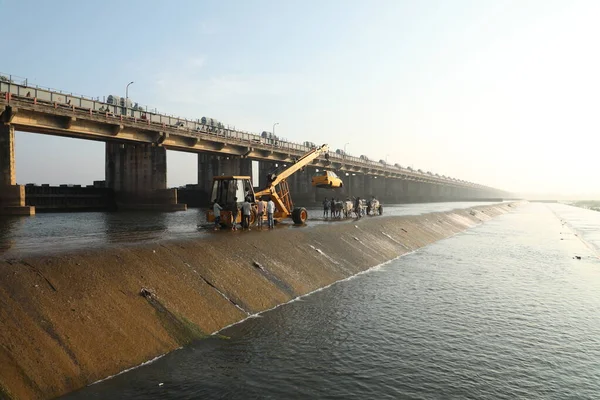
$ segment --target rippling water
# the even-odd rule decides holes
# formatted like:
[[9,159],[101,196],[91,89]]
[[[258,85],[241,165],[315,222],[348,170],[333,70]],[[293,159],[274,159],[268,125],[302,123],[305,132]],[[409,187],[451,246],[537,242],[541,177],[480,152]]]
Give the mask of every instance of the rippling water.
[[[600,262],[595,254],[560,221],[555,212],[565,221],[573,210],[557,210],[553,206],[530,204],[478,227],[405,256],[380,267],[224,330],[221,334],[170,354],[153,363],[91,386],[65,397],[71,399],[175,399],[260,398],[393,399],[416,398],[441,399],[513,399],[517,398],[600,399]],[[598,232],[600,224],[587,227]]]
[[[123,245],[162,240],[193,238],[212,233],[201,227],[206,223],[204,209],[190,209],[182,212],[93,212],[71,213],[43,213],[30,217],[18,217],[0,218],[0,257],[8,258],[26,255],[45,254],[100,246]],[[452,203],[428,203],[384,206],[385,215],[415,215],[436,211],[446,211],[456,208],[463,208],[489,203],[456,202]],[[322,209],[310,209],[308,227],[331,222],[322,220]]]

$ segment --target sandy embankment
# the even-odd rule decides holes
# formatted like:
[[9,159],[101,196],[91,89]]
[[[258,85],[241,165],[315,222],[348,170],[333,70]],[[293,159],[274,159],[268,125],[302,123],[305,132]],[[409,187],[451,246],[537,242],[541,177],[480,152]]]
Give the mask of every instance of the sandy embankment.
[[[267,309],[474,226],[513,209],[517,204],[505,204],[417,216],[364,218],[354,223],[343,223],[304,228],[277,229],[269,232],[219,232],[209,239],[166,242],[143,246],[78,252],[55,256],[5,261],[0,262],[0,398],[32,399],[56,397],[175,349],[253,314]],[[140,295],[141,288],[147,288],[151,294]]]

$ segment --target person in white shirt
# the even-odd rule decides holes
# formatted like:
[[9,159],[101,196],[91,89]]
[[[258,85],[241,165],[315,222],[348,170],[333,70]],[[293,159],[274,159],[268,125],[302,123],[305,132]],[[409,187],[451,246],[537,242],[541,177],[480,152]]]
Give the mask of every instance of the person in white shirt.
[[213,208],[214,220],[215,224],[214,226],[214,230],[219,230],[220,226],[220,219],[221,221],[220,213],[222,209],[222,208],[215,199],[214,201]]
[[247,197],[242,204],[242,229],[245,229],[250,230],[250,224],[251,208],[251,204],[249,203]]
[[274,221],[273,216],[275,209],[275,205],[271,198],[270,198],[267,204],[268,228],[273,230],[274,226]]
[[258,224],[258,229],[262,230],[263,224],[263,217],[265,213],[266,209],[266,202],[261,198],[259,200],[257,204]]

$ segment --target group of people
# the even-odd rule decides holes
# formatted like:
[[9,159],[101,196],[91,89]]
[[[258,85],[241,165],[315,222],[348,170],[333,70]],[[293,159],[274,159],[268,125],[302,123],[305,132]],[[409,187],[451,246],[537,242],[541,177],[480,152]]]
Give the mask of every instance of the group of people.
[[[216,199],[213,202],[213,213],[215,218],[214,223],[214,230],[219,230],[221,222],[221,210],[231,211],[232,215],[232,222],[231,231],[239,230],[237,222],[240,210],[242,214],[241,225],[242,230],[251,230],[250,226],[252,211],[252,205],[251,198],[247,197],[244,200],[240,205],[236,196],[233,202],[225,207],[225,208],[220,205]],[[270,197],[266,202],[264,198],[257,201],[257,221],[258,229],[262,230],[265,214],[266,216],[268,229],[274,229],[274,220],[273,216],[275,209],[275,204]]]
[[358,197],[352,198],[354,199],[347,198],[345,202],[335,198],[330,199],[326,198],[323,201],[323,217],[326,218],[342,218],[342,212],[344,217],[349,217],[353,212],[356,218],[360,218],[365,215],[369,214],[378,202],[373,195],[371,201],[367,201]]
[[341,218],[344,203],[341,200],[333,198],[330,200],[326,197],[323,202],[323,217],[328,218],[330,214],[332,218]]

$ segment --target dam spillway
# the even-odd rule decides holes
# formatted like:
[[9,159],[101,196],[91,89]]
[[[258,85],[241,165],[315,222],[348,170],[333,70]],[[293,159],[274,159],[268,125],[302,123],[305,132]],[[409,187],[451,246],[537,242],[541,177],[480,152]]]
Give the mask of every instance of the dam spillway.
[[3,323],[0,330],[0,338],[6,345],[0,349],[0,384],[4,395],[16,398],[49,398],[58,396],[146,361],[203,337],[254,314],[258,313],[474,226],[513,209],[517,204],[506,203],[416,216],[364,218],[350,223],[323,225],[309,229],[295,228],[270,232],[252,232],[236,235],[220,232],[200,240],[170,241],[133,246],[80,251],[69,253],[1,261],[0,303]]

